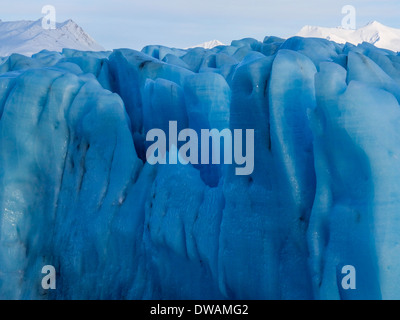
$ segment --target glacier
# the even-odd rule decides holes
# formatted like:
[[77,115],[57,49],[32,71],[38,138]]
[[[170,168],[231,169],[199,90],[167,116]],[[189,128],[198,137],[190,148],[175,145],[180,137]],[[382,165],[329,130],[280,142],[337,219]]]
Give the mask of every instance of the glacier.
[[[60,52],[44,50],[30,57],[14,54],[0,59],[0,299],[400,299],[400,179],[395,172],[400,172],[400,54],[368,44],[339,44],[324,39],[293,37],[287,40],[269,36],[262,41],[247,38],[209,49],[200,48],[182,49],[151,45],[139,51],[128,49],[94,52],[65,49]],[[167,129],[170,121],[176,121],[179,129],[254,129],[255,145],[254,171],[248,176],[235,176],[235,166],[227,164],[209,165],[202,164],[150,165],[146,160],[146,133],[153,128]],[[56,268],[57,289],[43,290],[41,269],[47,264]],[[353,265],[357,273],[357,289],[349,290],[342,287],[342,266]]]

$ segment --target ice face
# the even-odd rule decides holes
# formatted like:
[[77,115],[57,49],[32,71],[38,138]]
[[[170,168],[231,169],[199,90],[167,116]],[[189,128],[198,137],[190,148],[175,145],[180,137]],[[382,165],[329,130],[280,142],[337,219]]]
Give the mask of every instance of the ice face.
[[[141,52],[125,49],[108,52],[86,52],[67,49],[60,53],[44,51],[30,57],[14,54],[0,61],[0,298],[11,299],[320,299],[400,298],[400,220],[397,212],[400,207],[400,148],[400,57],[395,53],[368,45],[341,45],[321,39],[266,37],[263,42],[248,38],[210,49],[196,48],[186,50],[147,45]],[[179,131],[189,127],[199,134],[202,129],[254,129],[254,171],[249,175],[237,176],[233,164],[198,164],[152,165],[146,162],[146,133],[155,128],[167,131],[170,121],[176,121]],[[41,286],[43,265],[52,265],[56,268],[57,289],[48,291]],[[353,266],[357,272],[357,291],[342,287],[343,266]],[[167,152],[175,152],[180,145],[167,146]]]

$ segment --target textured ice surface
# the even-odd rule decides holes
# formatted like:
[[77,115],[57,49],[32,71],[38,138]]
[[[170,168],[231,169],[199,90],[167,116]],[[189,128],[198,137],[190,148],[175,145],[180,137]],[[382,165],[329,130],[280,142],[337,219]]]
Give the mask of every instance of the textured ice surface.
[[[215,299],[315,299],[400,298],[400,55],[368,45],[341,45],[321,39],[266,37],[263,42],[247,38],[208,50],[199,48],[185,50],[155,46],[147,46],[140,52],[123,48],[112,52],[43,51],[30,58],[15,54],[0,60],[0,297],[10,299]],[[179,129],[255,129],[255,166],[251,176],[236,176],[234,165],[151,165],[145,162],[147,132],[155,127],[168,131],[169,121],[177,121]],[[57,274],[57,290],[43,290],[41,267],[54,264]],[[357,290],[345,290],[341,284],[344,265],[353,265],[357,272]]]

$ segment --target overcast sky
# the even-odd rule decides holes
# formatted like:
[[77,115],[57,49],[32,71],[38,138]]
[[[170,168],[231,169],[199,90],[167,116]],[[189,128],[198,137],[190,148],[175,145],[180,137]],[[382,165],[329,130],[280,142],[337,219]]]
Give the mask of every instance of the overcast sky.
[[176,47],[186,47],[215,39],[229,44],[231,40],[251,37],[261,40],[267,35],[286,37],[296,34],[305,25],[316,25],[328,27],[340,26],[343,15],[340,11],[344,5],[352,5],[356,8],[358,28],[371,21],[375,20],[392,27],[400,28],[400,0],[356,0],[352,1],[330,0],[203,0],[199,1],[189,0],[52,0],[45,1],[37,0],[1,0],[0,19],[5,20],[36,20],[42,17],[41,9],[45,5],[53,5],[56,9],[57,22],[72,19],[76,22],[98,42],[107,49],[126,47],[139,49],[148,44],[159,44]]

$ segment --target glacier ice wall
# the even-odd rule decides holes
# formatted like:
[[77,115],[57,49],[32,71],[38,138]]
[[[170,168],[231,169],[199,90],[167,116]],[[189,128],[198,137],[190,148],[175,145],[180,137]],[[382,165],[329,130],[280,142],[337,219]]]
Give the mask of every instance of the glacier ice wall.
[[[360,45],[341,45],[321,39],[295,37],[285,40],[267,36],[263,42],[248,38],[208,50],[197,48],[186,50],[156,46],[145,47],[141,52],[125,49],[108,52],[81,52],[67,49],[60,53],[43,51],[30,57],[15,54],[1,60],[0,71],[0,297],[6,299],[359,299],[400,298],[400,177],[396,177],[400,169],[400,55],[365,43]],[[168,131],[169,121],[177,121],[178,129],[255,129],[255,166],[251,176],[237,176],[233,165],[151,165],[146,162],[146,133],[155,127]],[[41,285],[43,265],[53,265],[57,273],[57,290],[44,290]],[[353,265],[357,271],[357,290],[345,290],[341,284],[344,265]]]

